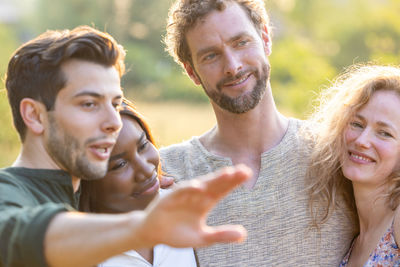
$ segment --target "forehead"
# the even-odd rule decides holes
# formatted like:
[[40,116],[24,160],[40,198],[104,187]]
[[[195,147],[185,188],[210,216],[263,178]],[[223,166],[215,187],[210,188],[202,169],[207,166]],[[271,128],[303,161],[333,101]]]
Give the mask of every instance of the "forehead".
[[191,50],[202,49],[202,46],[206,46],[215,42],[221,41],[226,41],[240,33],[244,32],[250,35],[258,35],[255,27],[243,8],[236,3],[228,2],[225,9],[221,11],[218,10],[214,10],[204,17],[199,19],[194,26],[187,31],[186,40]]
[[394,91],[388,90],[382,90],[374,93],[371,97],[368,103],[361,108],[358,113],[363,116],[365,116],[373,120],[377,121],[388,122],[394,126],[400,131],[400,98],[399,94]]
[[117,145],[119,143],[125,143],[133,141],[134,142],[138,141],[144,131],[136,120],[130,116],[126,115],[122,115],[121,117],[122,123],[123,125],[117,141]]
[[64,88],[59,92],[64,96],[77,94],[82,91],[86,91],[101,95],[113,97],[117,95],[122,95],[120,84],[120,77],[118,71],[113,66],[104,66],[100,64],[82,60],[72,59],[62,64],[61,70],[66,82]]

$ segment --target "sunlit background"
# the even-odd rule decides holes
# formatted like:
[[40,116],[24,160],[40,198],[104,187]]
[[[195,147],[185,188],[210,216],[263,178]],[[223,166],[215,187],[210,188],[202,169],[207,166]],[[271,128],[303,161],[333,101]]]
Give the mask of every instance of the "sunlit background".
[[[160,146],[188,139],[193,135],[199,135],[215,123],[212,110],[202,89],[193,85],[180,68],[167,54],[161,41],[165,31],[165,25],[168,9],[173,0],[0,0],[0,74],[3,78],[11,54],[18,46],[48,29],[71,29],[79,25],[86,24],[108,32],[116,38],[127,50],[126,62],[129,72],[123,77],[123,85],[125,93],[148,119]],[[326,87],[343,68],[351,64],[372,61],[383,64],[399,64],[400,56],[400,0],[266,0],[266,5],[270,15],[273,27],[273,45],[270,60],[272,68],[271,81],[274,95],[279,109],[286,115],[304,118],[311,109],[312,100],[321,88]],[[13,126],[2,79],[0,83],[0,168],[13,163],[19,150],[19,142]]]

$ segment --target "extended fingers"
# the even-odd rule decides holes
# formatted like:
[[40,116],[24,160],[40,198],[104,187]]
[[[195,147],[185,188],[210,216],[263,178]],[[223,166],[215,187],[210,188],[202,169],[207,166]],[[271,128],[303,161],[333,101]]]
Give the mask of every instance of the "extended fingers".
[[203,239],[205,243],[201,246],[208,246],[217,243],[221,243],[242,242],[246,239],[247,235],[247,231],[246,230],[243,226],[239,225],[221,225],[223,226],[208,227],[208,229],[205,234]]
[[251,169],[244,165],[242,164],[236,166],[224,168],[217,172],[212,174],[209,178],[205,180],[205,186],[207,193],[219,199],[227,194],[235,188],[244,182],[251,178],[252,173]]

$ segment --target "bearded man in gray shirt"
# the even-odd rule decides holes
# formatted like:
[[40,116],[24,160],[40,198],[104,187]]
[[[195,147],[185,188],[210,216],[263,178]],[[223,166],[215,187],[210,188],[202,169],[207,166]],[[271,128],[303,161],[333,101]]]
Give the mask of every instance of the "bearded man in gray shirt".
[[308,202],[306,175],[310,150],[299,133],[302,122],[292,118],[288,118],[279,113],[275,105],[269,80],[270,68],[268,57],[271,53],[271,42],[269,20],[262,0],[177,0],[170,9],[165,41],[168,51],[183,68],[194,83],[202,86],[209,98],[215,113],[217,125],[199,137],[194,137],[188,141],[161,149],[162,165],[165,172],[178,180],[205,174],[225,166],[244,163],[252,169],[253,177],[241,188],[237,190],[214,209],[208,221],[211,225],[229,222],[242,224],[249,230],[249,237],[245,243],[238,245],[219,245],[197,250],[200,266],[337,266],[345,253],[354,234],[354,226],[345,211],[337,211],[321,229],[312,228]]

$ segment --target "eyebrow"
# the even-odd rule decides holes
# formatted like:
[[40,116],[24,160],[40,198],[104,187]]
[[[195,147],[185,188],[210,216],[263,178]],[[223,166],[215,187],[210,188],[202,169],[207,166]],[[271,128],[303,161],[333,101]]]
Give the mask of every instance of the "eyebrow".
[[[112,155],[109,159],[110,162],[116,159],[124,157],[126,154],[125,150],[124,152],[122,152],[118,154]],[[137,142],[138,146],[142,141],[143,139],[147,137],[145,132],[143,131],[138,141]]]
[[[379,121],[375,123],[378,124],[376,125],[383,127],[390,128],[395,131],[397,129],[390,124],[383,121]],[[356,117],[364,121],[365,121],[365,119],[362,115],[358,114],[356,114]]]
[[140,145],[140,144],[143,140],[143,139],[147,138],[145,131],[142,131],[142,133],[138,141],[137,142],[138,145]]
[[114,160],[122,157],[126,155],[126,154],[125,150],[124,152],[114,155],[109,158],[109,161],[113,161]]
[[84,92],[80,92],[75,95],[74,96],[74,97],[87,96],[91,96],[97,98],[104,98],[104,95],[99,94],[99,93],[88,91],[82,91]]
[[396,129],[392,126],[392,125],[385,122],[379,121],[376,123],[380,126],[390,128],[394,130]]
[[[96,93],[97,92],[87,91],[82,91],[84,92],[80,92],[73,96],[75,98],[77,98],[83,96],[89,96],[101,99],[105,98],[106,97],[102,94]],[[118,95],[114,98],[118,99],[122,99],[123,97],[122,95]]]
[[[250,36],[247,32],[243,31],[244,32],[239,32],[239,33],[232,37],[228,40],[228,43],[231,43],[236,41],[244,37],[250,37]],[[199,50],[196,54],[197,58],[198,58],[207,53],[214,50],[217,46],[211,46]]]

